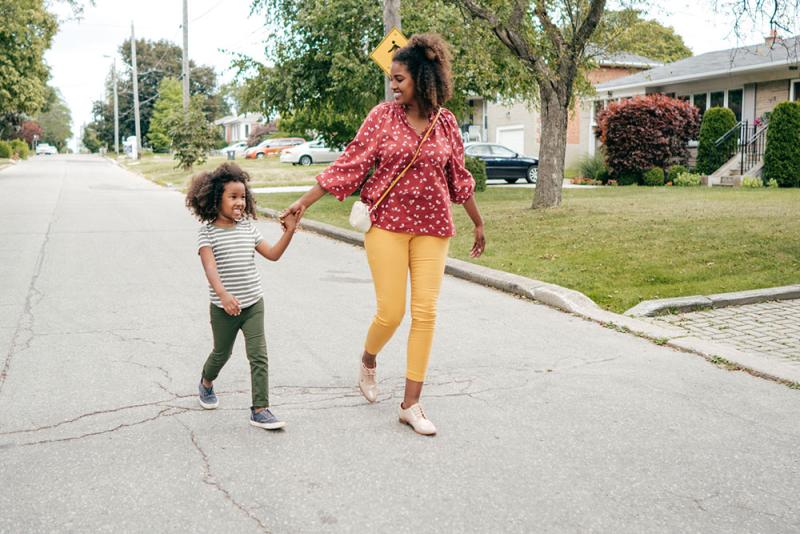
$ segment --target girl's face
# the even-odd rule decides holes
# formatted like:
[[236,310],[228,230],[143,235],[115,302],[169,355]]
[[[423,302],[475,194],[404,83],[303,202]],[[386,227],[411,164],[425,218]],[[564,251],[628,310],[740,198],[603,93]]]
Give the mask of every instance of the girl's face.
[[391,67],[391,79],[390,86],[394,96],[394,101],[402,105],[408,105],[415,101],[415,86],[414,81],[405,64],[397,61],[393,61]]
[[246,206],[246,188],[244,183],[236,181],[232,181],[225,184],[222,196],[221,203],[219,210],[219,216],[224,222],[233,223],[242,219],[244,215]]

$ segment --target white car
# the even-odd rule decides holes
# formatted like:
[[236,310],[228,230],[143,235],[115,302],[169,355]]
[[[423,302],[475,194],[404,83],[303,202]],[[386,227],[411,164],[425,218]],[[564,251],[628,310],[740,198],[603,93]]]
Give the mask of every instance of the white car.
[[36,155],[53,155],[58,154],[58,150],[53,146],[46,143],[39,143],[36,148]]
[[245,141],[239,141],[219,150],[222,156],[226,156],[229,151],[233,151],[235,154],[235,156],[243,156],[248,147],[247,142]]
[[343,152],[342,150],[337,150],[329,148],[320,140],[307,142],[283,151],[280,156],[281,163],[288,163],[304,165],[309,165],[313,163],[327,163],[335,161]]

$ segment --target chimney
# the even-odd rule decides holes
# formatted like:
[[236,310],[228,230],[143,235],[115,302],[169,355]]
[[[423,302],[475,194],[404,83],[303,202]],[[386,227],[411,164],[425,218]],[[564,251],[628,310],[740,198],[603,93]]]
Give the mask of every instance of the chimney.
[[770,32],[770,35],[765,38],[765,42],[766,46],[771,47],[769,48],[773,47],[776,42],[780,40],[779,36],[778,38],[777,30],[773,28]]

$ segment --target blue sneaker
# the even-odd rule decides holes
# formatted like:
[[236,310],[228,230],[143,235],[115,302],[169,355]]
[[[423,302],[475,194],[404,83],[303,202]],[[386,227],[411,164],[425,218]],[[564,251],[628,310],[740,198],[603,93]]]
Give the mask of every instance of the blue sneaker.
[[214,409],[218,407],[219,401],[213,389],[213,384],[211,388],[207,388],[202,384],[202,379],[198,386],[199,394],[198,400],[201,406],[205,409]]
[[265,409],[257,413],[251,408],[250,424],[254,426],[270,430],[280,429],[284,427],[286,423],[276,418],[269,409]]

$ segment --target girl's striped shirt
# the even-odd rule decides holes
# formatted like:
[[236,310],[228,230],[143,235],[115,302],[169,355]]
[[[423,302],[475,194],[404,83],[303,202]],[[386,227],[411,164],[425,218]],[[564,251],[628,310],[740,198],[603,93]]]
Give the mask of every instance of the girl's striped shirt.
[[[262,290],[260,276],[255,265],[255,248],[263,239],[260,233],[255,227],[250,220],[244,219],[231,228],[221,228],[209,223],[202,225],[198,233],[198,252],[203,247],[211,247],[223,287],[238,300],[242,308],[255,304],[262,296]],[[220,299],[209,283],[209,294],[211,302],[218,307],[223,307]]]

